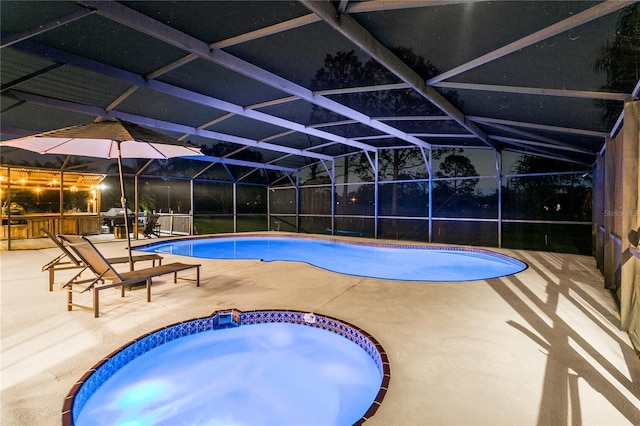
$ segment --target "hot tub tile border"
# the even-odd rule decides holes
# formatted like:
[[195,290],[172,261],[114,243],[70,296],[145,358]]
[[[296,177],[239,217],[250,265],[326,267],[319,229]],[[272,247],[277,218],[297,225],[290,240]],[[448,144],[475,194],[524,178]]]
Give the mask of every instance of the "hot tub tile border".
[[321,314],[291,310],[259,310],[243,312],[235,309],[217,311],[208,316],[172,324],[146,334],[114,351],[95,365],[76,382],[64,400],[62,414],[62,426],[71,426],[76,423],[77,415],[83,408],[90,397],[97,389],[120,369],[137,357],[163,344],[179,338],[207,331],[215,330],[217,315],[231,313],[240,319],[239,325],[246,325],[268,323],[293,323],[322,329],[336,333],[360,346],[374,361],[381,375],[382,380],[380,389],[374,401],[365,414],[356,424],[360,424],[375,413],[386,393],[390,378],[390,367],[387,355],[383,348],[375,338],[360,328],[341,320]]

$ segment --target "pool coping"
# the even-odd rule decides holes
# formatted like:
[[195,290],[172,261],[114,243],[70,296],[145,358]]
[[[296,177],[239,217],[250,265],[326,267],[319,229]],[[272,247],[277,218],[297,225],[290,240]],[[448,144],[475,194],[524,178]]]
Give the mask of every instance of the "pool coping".
[[387,392],[391,375],[388,357],[385,350],[373,336],[355,325],[333,317],[316,313],[293,310],[263,310],[243,311],[233,308],[213,312],[211,315],[175,323],[147,333],[115,350],[97,363],[74,384],[64,400],[62,411],[62,426],[73,426],[79,413],[95,390],[126,364],[140,355],[167,342],[186,336],[206,331],[212,331],[229,325],[236,326],[266,323],[291,323],[314,327],[334,332],[356,344],[366,351],[376,364],[381,375],[381,384],[375,399],[363,415],[354,425],[361,425],[374,415],[380,406]]
[[[352,245],[383,248],[452,251],[490,255],[512,264],[516,263],[524,265],[522,269],[516,272],[488,278],[483,278],[463,280],[440,280],[443,282],[464,282],[495,279],[520,273],[528,269],[530,264],[520,259],[485,248],[462,247],[453,245],[441,245],[407,244],[405,243],[401,244],[386,242],[356,241],[349,239],[343,239],[339,237],[314,234],[280,233],[264,233],[248,232],[246,233],[206,234],[204,235],[181,237],[169,240],[155,241],[132,247],[132,250],[144,250],[159,244],[167,244],[173,242],[177,242],[210,239],[237,238],[290,238],[316,240]],[[437,282],[432,280],[396,280],[399,281],[414,281]],[[369,278],[388,279],[388,278],[369,277],[362,275],[356,275]],[[238,260],[229,258],[220,260]],[[257,257],[256,260],[262,260]],[[330,271],[337,273],[341,272]]]

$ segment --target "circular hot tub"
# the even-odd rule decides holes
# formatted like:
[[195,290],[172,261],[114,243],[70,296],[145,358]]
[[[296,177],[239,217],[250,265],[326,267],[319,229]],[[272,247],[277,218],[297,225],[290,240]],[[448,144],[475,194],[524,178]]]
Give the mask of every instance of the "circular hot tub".
[[142,425],[169,424],[238,424],[263,425],[358,424],[371,417],[380,405],[388,387],[390,372],[387,356],[381,346],[371,335],[352,325],[337,319],[313,313],[275,310],[243,312],[233,309],[215,313],[211,316],[171,325],[143,336],[109,355],[83,376],[66,398],[62,417],[64,425],[131,424]]

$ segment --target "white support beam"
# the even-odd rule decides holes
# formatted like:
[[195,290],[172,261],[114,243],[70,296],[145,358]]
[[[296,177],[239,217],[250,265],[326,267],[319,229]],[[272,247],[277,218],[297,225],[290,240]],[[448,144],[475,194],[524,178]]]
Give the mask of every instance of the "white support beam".
[[18,91],[14,90],[9,90],[7,94],[16,98],[43,105],[65,110],[97,116],[111,118],[118,118],[141,125],[164,130],[181,133],[201,136],[208,139],[217,140],[263,149],[306,157],[329,160],[333,160],[333,157],[308,151],[271,144],[227,134],[200,129],[196,129],[192,127],[168,122],[116,111],[105,111],[104,109],[46,97]]
[[[98,74],[130,83],[137,87],[141,87],[158,92],[238,115],[299,132],[351,146],[361,149],[375,151],[375,148],[343,137],[258,111],[250,109],[222,100],[168,84],[157,80],[148,80],[139,75],[100,63],[49,47],[36,44],[32,42],[24,42],[14,48],[23,52],[44,57],[48,59],[67,64]],[[130,87],[129,91],[134,89]]]
[[85,8],[76,11],[64,16],[45,23],[40,24],[18,33],[2,37],[0,48],[4,48],[28,39],[48,31],[65,25],[74,21],[95,13],[95,10]]
[[281,132],[264,138],[260,139],[261,142],[265,142],[276,139],[295,133],[293,130],[289,130],[287,131]]
[[538,146],[544,148],[553,149],[561,151],[565,151],[574,152],[595,156],[596,152],[589,150],[577,147],[563,146],[542,142],[517,138],[498,136],[490,136],[493,138],[502,142],[522,146],[527,146],[531,147]]
[[627,101],[631,99],[630,95],[623,93],[619,93],[592,91],[557,89],[522,87],[511,86],[452,82],[439,82],[432,85],[438,87],[454,89],[470,90],[487,91],[505,93],[565,97],[609,100],[618,101]]
[[[371,157],[370,153],[368,152],[364,152],[369,163],[372,168],[372,170],[376,175],[378,170],[377,163]],[[376,157],[377,159],[377,156]]]
[[403,116],[381,117],[373,117],[380,121],[449,121],[453,119],[447,115],[440,115],[438,116]]
[[105,109],[107,111],[113,110],[114,109],[123,102],[136,92],[139,88],[139,86],[135,85],[131,86],[124,92],[108,105]]
[[196,127],[198,129],[206,129],[206,128],[223,121],[230,118],[234,117],[236,114],[234,113],[230,113],[230,112],[211,120]]
[[321,144],[310,147],[305,149],[305,151],[309,151],[316,150],[324,148],[335,145],[335,143],[329,142],[327,143]]
[[326,172],[330,179],[332,185],[336,184],[335,183],[335,177],[333,173],[330,171],[332,170],[334,170],[332,165],[332,167],[331,170],[329,168],[326,164],[324,160],[321,160],[321,163]]
[[347,8],[345,12],[350,13],[376,12],[379,11],[403,9],[414,8],[418,8],[430,6],[445,6],[463,3],[464,4],[477,2],[485,0],[391,0],[372,0],[355,3]]
[[[579,161],[574,158],[560,156],[556,153],[552,153],[546,152],[542,150],[532,149],[528,147],[524,147],[529,149],[520,150],[512,148],[507,148],[504,150],[511,152],[519,153],[527,155],[534,155],[537,157],[548,158],[553,160],[557,160],[559,159],[563,161],[572,163],[579,164],[591,167],[592,162]],[[508,177],[511,175],[505,174],[504,177]]]
[[[314,128],[321,128],[339,126],[352,124],[356,124],[359,123],[355,120],[341,120],[339,121],[329,122],[323,123],[319,123],[310,125],[309,127]],[[353,139],[361,139],[357,137]]]
[[553,139],[541,136],[536,134],[500,124],[492,123],[486,123],[484,124],[493,128],[505,131],[511,134],[522,136],[528,140],[535,141],[546,144],[550,146],[566,147],[568,149],[581,149],[583,153],[587,153],[593,155],[597,152],[581,148]]
[[413,135],[417,137],[436,138],[475,138],[475,136],[471,134],[449,134],[441,133],[443,134],[437,133],[410,133]]
[[246,106],[245,109],[257,109],[281,104],[295,101],[301,99],[297,96],[288,96],[282,98],[270,100]]
[[476,116],[467,116],[468,119],[476,122],[488,124],[492,123],[533,129],[553,132],[587,136],[594,137],[600,137],[604,138],[609,136],[604,132],[593,131],[581,129],[563,127],[516,121]]
[[[189,35],[114,1],[98,0],[77,0],[76,3],[95,9],[99,15],[141,32],[176,47],[180,48],[201,58],[224,67],[289,94],[294,95],[314,104],[334,112],[356,120],[361,123],[414,144],[430,148],[428,144],[397,129],[372,119],[368,116],[322,96],[316,95],[310,90],[218,49],[212,49],[205,43]],[[347,138],[342,143],[349,144]]]
[[[266,27],[216,42],[210,44],[208,48],[215,49],[222,49],[246,42],[300,27],[306,25],[316,22],[320,20],[315,14],[309,14]],[[198,58],[198,55],[191,53],[149,74],[147,78],[155,78],[184,65]]]
[[354,139],[362,141],[369,140],[391,139],[388,135],[387,135],[373,135],[369,136],[362,136],[354,138]]
[[285,154],[281,156],[273,159],[267,162],[266,164],[275,164],[291,156],[291,154]]
[[549,26],[477,58],[443,73],[428,80],[427,84],[432,85],[460,74],[467,71],[525,48],[534,44],[571,29],[612,13],[635,2],[633,1],[609,0],[591,8],[576,14],[553,25]]
[[348,15],[338,13],[333,4],[327,1],[299,0],[307,8],[321,17],[323,21],[352,42],[425,98],[451,117],[476,137],[488,145],[498,149],[475,124],[466,120],[464,114],[433,88],[426,86],[424,80],[407,65],[396,56],[361,25]]
[[386,84],[370,86],[365,86],[353,87],[330,89],[320,90],[314,91],[314,94],[325,95],[347,94],[358,93],[362,93],[378,91],[386,91],[391,90],[406,89],[411,87],[406,83],[394,83],[392,84]]
[[4,84],[0,88],[0,92],[3,92],[26,81],[30,80],[39,76],[47,73],[64,65],[65,64],[59,63],[55,63],[53,64],[41,69]]
[[528,155],[535,155],[535,156],[547,158],[580,164],[592,164],[592,160],[586,161],[581,161],[573,157],[564,155],[557,152],[536,147],[532,146],[527,143],[521,143],[515,140],[511,141],[511,145],[522,147],[522,151],[517,149],[512,147],[504,149],[514,152],[522,153]]
[[221,164],[254,168],[255,169],[261,169],[278,171],[283,172],[287,172],[292,173],[297,172],[297,169],[284,167],[268,164],[249,161],[218,157],[205,155],[206,156],[200,156],[180,157],[187,159],[213,163],[216,164]]
[[212,49],[221,49],[261,38],[307,25],[320,21],[319,17],[314,14],[308,14],[306,15],[295,18],[276,24],[243,34],[213,43],[208,46]]
[[[368,92],[393,90],[410,88],[406,83],[395,83],[393,84],[389,84],[369,86],[342,88],[319,90],[312,92],[316,95],[323,95],[321,96],[340,94],[363,93]],[[271,100],[247,106],[246,108],[253,109],[286,103],[298,100],[301,98],[297,96],[288,96],[283,98]],[[451,118],[446,115],[447,120]]]

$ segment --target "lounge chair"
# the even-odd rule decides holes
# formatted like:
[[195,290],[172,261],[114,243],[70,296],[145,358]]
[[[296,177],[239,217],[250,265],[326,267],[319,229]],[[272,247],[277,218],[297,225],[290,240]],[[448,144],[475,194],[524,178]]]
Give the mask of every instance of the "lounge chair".
[[[70,311],[75,306],[86,308],[86,306],[74,304],[72,298],[73,291],[82,293],[91,290],[93,294],[93,303],[94,317],[99,317],[99,291],[120,286],[122,298],[125,293],[125,287],[145,283],[147,291],[147,302],[151,302],[151,286],[153,277],[170,274],[174,274],[174,283],[177,283],[178,272],[196,268],[196,278],[192,279],[181,277],[182,279],[196,282],[196,286],[200,286],[200,264],[186,264],[178,262],[140,270],[120,273],[109,263],[90,240],[83,236],[73,235],[60,235],[60,237],[69,247],[95,275],[95,280],[86,280],[80,283],[74,282],[69,282],[64,285],[67,292],[67,310]],[[74,289],[74,286],[80,286],[81,290]]]
[[[53,291],[55,276],[55,271],[75,269],[80,269],[80,271],[68,281],[76,281],[88,267],[72,253],[69,250],[55,235],[45,228],[41,228],[41,231],[51,239],[62,252],[59,256],[42,266],[41,272],[48,271],[49,275],[49,291]],[[152,266],[156,266],[156,260],[160,266],[162,263],[162,256],[154,253],[138,255],[131,256],[134,263],[141,261],[152,261]],[[129,256],[119,257],[108,258],[107,261],[112,264],[123,264],[129,262]],[[65,283],[61,285],[63,287]]]
[[158,220],[160,216],[157,214],[153,214],[148,216],[144,229],[140,232],[146,237],[149,238],[153,235],[160,237],[160,225],[158,224]]

